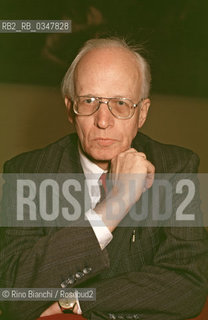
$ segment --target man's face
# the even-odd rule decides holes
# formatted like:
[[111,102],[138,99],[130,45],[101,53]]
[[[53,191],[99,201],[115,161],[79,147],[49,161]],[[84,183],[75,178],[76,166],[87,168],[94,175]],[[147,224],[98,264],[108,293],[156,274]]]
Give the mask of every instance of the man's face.
[[[120,48],[99,48],[89,52],[82,58],[77,67],[75,77],[75,87],[77,96],[90,95],[96,97],[103,97],[107,98],[114,97],[124,97],[130,99],[133,103],[137,103],[142,98],[140,95],[141,77],[134,56],[124,49]],[[123,120],[115,118],[108,109],[107,104],[101,104],[99,110],[90,116],[83,116],[77,115],[73,118],[71,115],[71,110],[72,106],[70,100],[66,98],[65,101],[68,111],[69,117],[69,121],[74,123],[80,142],[82,148],[86,155],[95,163],[104,169],[106,169],[110,160],[115,157],[120,153],[129,149],[134,138],[138,130],[144,123],[147,113],[149,105],[149,100],[147,99],[137,107],[132,118]],[[142,111],[139,110],[142,105]]]

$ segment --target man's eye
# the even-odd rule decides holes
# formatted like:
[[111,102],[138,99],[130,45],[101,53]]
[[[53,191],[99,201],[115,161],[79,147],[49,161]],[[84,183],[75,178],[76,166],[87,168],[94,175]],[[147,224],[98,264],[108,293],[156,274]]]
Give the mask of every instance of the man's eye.
[[93,101],[93,100],[89,98],[90,99],[85,99],[84,102],[88,104],[92,103]]
[[87,104],[92,104],[95,100],[92,98],[88,98],[83,101],[83,102]]
[[117,103],[120,107],[121,106],[125,105],[125,102],[121,100],[118,100]]

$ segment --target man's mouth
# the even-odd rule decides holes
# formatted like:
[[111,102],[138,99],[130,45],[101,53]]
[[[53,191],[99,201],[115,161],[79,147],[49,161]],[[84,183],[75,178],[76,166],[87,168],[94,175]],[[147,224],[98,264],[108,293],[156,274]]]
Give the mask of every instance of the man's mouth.
[[109,146],[113,144],[117,141],[116,139],[108,138],[97,138],[93,140],[96,141],[99,145],[104,146]]

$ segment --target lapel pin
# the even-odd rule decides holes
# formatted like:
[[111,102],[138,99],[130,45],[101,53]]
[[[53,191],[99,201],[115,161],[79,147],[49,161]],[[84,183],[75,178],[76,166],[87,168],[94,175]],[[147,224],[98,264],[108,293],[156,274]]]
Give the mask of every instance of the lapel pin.
[[132,235],[132,242],[135,242],[136,238],[136,235],[135,230],[134,228]]

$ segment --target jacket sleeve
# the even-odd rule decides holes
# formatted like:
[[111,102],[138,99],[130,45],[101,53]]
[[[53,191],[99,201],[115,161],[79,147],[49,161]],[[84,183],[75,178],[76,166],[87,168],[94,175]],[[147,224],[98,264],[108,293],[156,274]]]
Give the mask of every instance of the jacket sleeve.
[[[0,234],[0,288],[61,288],[61,284],[75,286],[79,283],[95,277],[109,266],[109,261],[107,251],[101,251],[100,246],[88,221],[85,221],[85,227],[82,222],[80,226],[59,228],[49,227],[45,228],[37,227],[1,227]],[[32,302],[28,301],[13,301],[3,303],[3,316],[7,319],[25,319],[23,320],[35,319],[44,311],[51,302],[43,301]],[[2,202],[2,216],[4,213],[4,209],[8,212],[9,208],[4,208],[4,204],[10,205],[13,199],[6,199],[8,196],[7,181],[4,187]],[[6,171],[12,171],[11,164],[7,164]],[[81,279],[78,278],[81,273]]]
[[[151,262],[143,263],[142,267],[138,270],[121,274],[116,277],[94,281],[92,286],[96,288],[97,298],[95,302],[81,302],[81,307],[85,316],[91,319],[126,319],[171,320],[189,319],[199,314],[205,302],[208,292],[208,232],[202,227],[178,227],[171,226],[160,228],[159,244]],[[186,163],[182,168],[181,173],[186,173],[189,178],[189,172],[196,172],[198,161],[198,157],[193,153]],[[201,215],[198,196],[197,194],[187,212],[195,212],[196,216]],[[182,201],[179,196],[175,201],[176,206]],[[151,236],[152,242],[156,241],[155,236]],[[141,245],[138,250],[142,250]]]
[[126,318],[130,315],[139,319],[163,320],[168,319],[172,320],[187,319],[195,316],[201,311],[207,295],[208,263],[208,241],[207,236],[203,230],[190,230],[185,229],[181,230],[164,228],[162,232],[164,239],[155,255],[153,262],[149,265],[145,264],[139,271],[125,273],[113,278],[94,281],[92,285],[96,290],[96,296],[97,298],[95,302],[81,302],[81,307],[86,317],[92,319],[101,319],[105,316],[106,320],[113,315],[114,319],[121,317]]

